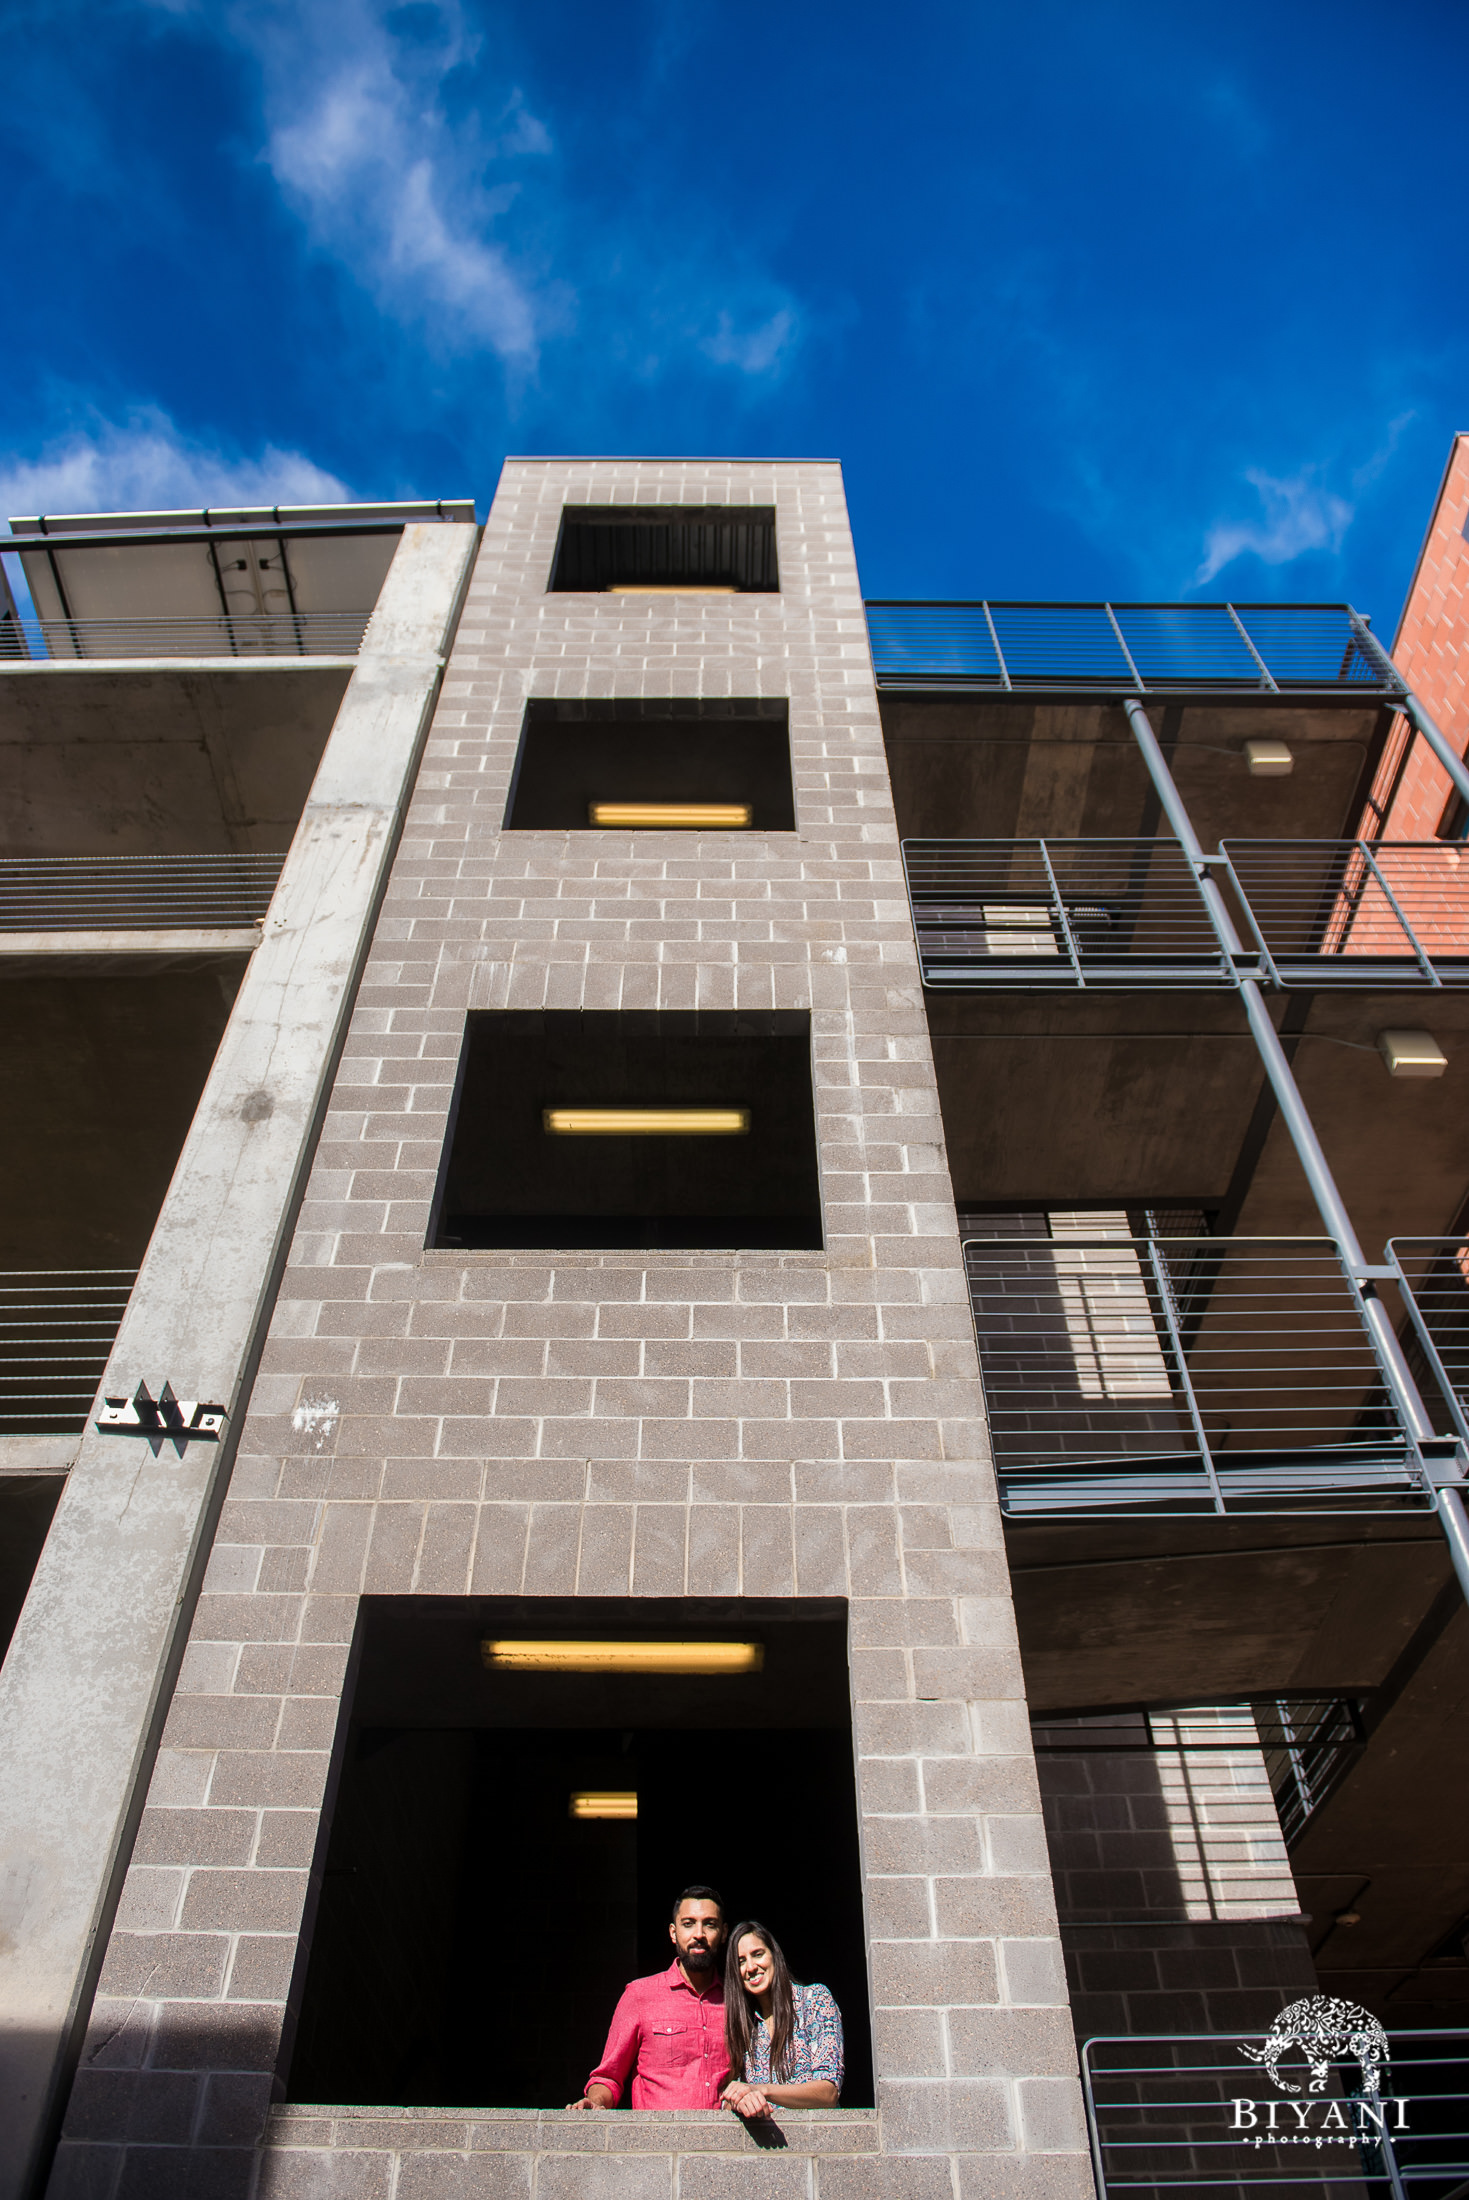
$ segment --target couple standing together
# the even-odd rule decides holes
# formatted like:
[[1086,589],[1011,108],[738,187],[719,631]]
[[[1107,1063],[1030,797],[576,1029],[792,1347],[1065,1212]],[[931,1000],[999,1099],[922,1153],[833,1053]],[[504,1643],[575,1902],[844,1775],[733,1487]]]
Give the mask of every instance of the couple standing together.
[[726,1936],[722,1900],[712,1887],[687,1887],[674,1904],[668,1931],[676,1956],[667,1970],[629,1983],[617,2005],[602,2058],[573,2109],[613,2109],[629,2083],[632,2109],[686,2110],[725,2107],[747,2119],[769,2118],[775,2106],[816,2108],[836,2106],[844,2073],[841,2015],[827,1987],[794,1982],[778,1944],[764,1926],[747,1919],[729,1935],[730,1976],[723,1975]]

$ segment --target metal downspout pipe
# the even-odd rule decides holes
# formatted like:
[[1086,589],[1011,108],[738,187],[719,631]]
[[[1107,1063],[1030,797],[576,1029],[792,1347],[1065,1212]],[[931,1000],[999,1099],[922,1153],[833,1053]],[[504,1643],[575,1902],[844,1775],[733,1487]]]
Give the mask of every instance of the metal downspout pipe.
[[[1193,870],[1219,943],[1236,968],[1236,983],[1257,1050],[1326,1229],[1340,1247],[1395,1404],[1415,1446],[1435,1442],[1435,1432],[1384,1305],[1373,1286],[1377,1271],[1368,1263],[1322,1149],[1257,980],[1238,973],[1238,961],[1246,954],[1223,894],[1213,875],[1141,700],[1126,697],[1123,708],[1167,819]],[[1440,1518],[1461,1587],[1469,1602],[1469,1518],[1457,1487],[1439,1487]],[[1455,758],[1455,781],[1469,798],[1469,771]]]

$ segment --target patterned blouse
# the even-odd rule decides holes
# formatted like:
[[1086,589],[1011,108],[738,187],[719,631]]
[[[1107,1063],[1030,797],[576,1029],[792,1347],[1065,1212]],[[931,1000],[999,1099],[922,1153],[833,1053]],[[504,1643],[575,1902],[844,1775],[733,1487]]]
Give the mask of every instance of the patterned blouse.
[[796,2018],[792,2044],[792,2062],[789,2074],[775,2081],[770,2070],[770,2023],[758,2014],[743,2074],[746,2083],[804,2083],[826,2079],[840,2091],[844,2073],[844,2047],[841,2015],[831,1992],[821,1984],[793,1984]]

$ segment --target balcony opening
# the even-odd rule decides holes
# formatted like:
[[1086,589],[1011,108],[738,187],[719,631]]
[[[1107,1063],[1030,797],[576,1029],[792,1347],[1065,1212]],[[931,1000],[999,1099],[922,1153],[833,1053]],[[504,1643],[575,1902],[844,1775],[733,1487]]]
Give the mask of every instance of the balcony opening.
[[427,1241],[431,1247],[820,1248],[823,1242],[812,1089],[809,1016],[805,1012],[479,1011],[468,1016],[456,1091]]
[[505,821],[506,829],[745,830],[782,833],[795,829],[786,702],[754,700],[564,702],[533,700],[528,705]]
[[54,976],[10,978],[0,991],[7,1018],[8,1074],[0,1098],[0,1440],[27,1439],[26,1459],[36,1456],[34,1439],[73,1439],[83,1427],[223,1032],[245,962],[237,956],[211,970],[164,969],[150,976],[126,967],[110,977]]
[[[335,1802],[324,1821],[291,2010],[297,2012],[287,2091],[291,2101],[558,2108],[577,2098],[601,2054],[613,2008],[628,1979],[668,1968],[668,1908],[683,1886],[702,1881],[722,1890],[730,1923],[753,1914],[779,1935],[797,1977],[828,1984],[843,2013],[848,2057],[844,2107],[873,2101],[844,1605],[811,1600],[451,1599],[365,1598],[354,1696],[343,1708]],[[526,1670],[489,1665],[484,1645],[508,1640],[758,1645],[760,1669],[709,1672]],[[573,1798],[617,1799],[616,1815],[577,1810]],[[819,1828],[818,1852],[797,1833]]]
[[0,1661],[7,1652],[64,1484],[62,1474],[0,1471]]
[[711,591],[721,593],[775,593],[779,589],[774,506],[566,506],[549,586],[552,592]]

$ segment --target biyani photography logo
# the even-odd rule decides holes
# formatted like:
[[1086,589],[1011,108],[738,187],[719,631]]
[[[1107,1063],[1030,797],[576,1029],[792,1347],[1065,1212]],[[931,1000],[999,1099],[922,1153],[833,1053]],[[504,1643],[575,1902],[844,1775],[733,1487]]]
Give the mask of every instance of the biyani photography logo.
[[[1239,2053],[1267,2069],[1278,2097],[1233,2096],[1233,2130],[1253,2146],[1298,2145],[1320,2148],[1331,2145],[1364,2146],[1407,2129],[1407,2099],[1384,2091],[1384,2080],[1390,2081],[1390,2049],[1386,2033],[1377,2019],[1359,2005],[1319,1993],[1289,2004],[1275,2019],[1261,2047],[1242,2046]],[[1283,2073],[1282,2064],[1299,2056],[1303,2065],[1300,2083]],[[1342,2065],[1339,2091],[1327,2098],[1335,2066]],[[1360,2086],[1352,2083],[1350,2064],[1360,2069]]]

